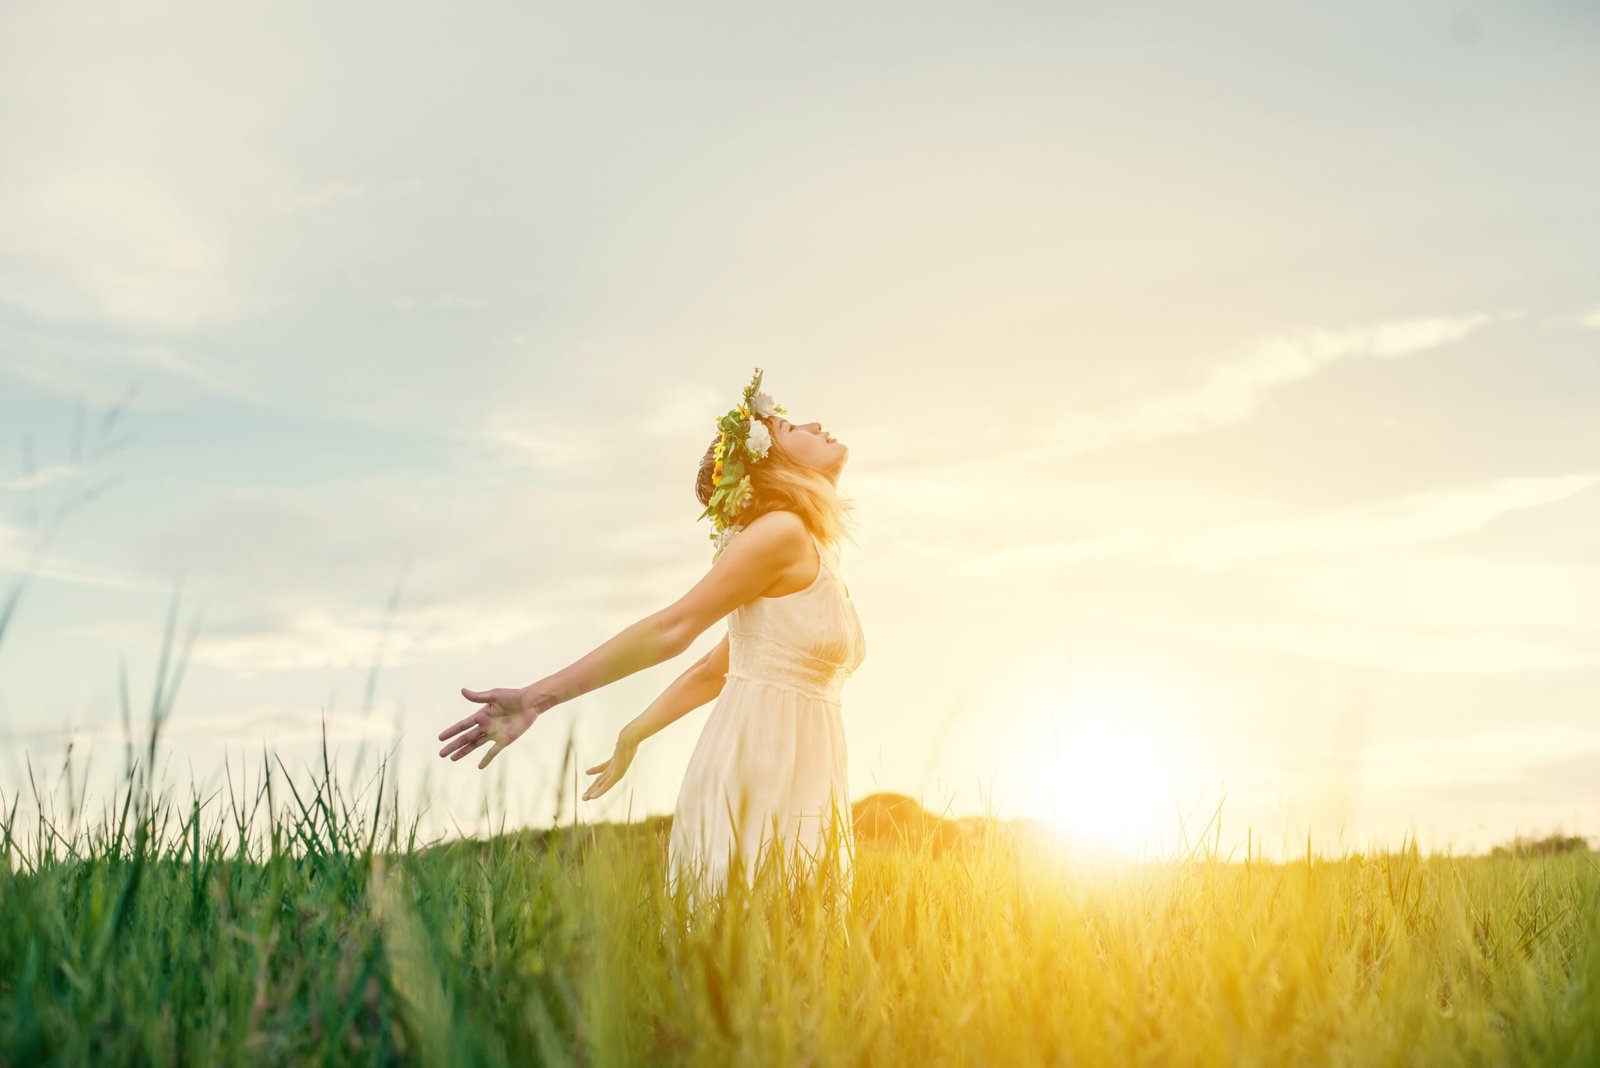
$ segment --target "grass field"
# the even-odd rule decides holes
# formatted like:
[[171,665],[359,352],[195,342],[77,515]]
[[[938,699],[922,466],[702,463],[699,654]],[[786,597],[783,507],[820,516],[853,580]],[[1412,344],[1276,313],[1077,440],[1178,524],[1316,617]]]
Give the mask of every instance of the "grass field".
[[1173,864],[1086,868],[994,833],[972,849],[949,853],[858,843],[850,907],[834,926],[812,893],[763,880],[754,893],[690,917],[665,892],[660,834],[637,827],[583,827],[421,848],[394,805],[401,792],[381,775],[349,797],[329,771],[300,785],[263,762],[253,781],[204,800],[152,796],[136,772],[103,817],[70,832],[49,816],[23,828],[18,797],[6,804],[0,905],[0,1063],[758,1064],[1600,1064],[1600,868],[1588,852],[1546,857],[1423,858],[1415,850],[1280,864],[1227,862],[1201,851]]

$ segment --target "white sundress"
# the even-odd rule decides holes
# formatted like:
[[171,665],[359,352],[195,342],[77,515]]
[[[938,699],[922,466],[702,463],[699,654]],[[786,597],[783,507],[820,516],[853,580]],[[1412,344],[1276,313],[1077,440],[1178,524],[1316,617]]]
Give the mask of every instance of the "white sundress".
[[775,828],[791,868],[824,858],[829,820],[834,818],[833,857],[844,890],[849,888],[854,846],[847,778],[848,765],[841,699],[843,684],[865,658],[865,637],[833,552],[812,535],[820,560],[816,576],[807,588],[779,597],[758,597],[735,609],[729,617],[729,667],[724,686],[709,715],[688,764],[676,806],[668,847],[668,890],[685,885],[689,898],[703,900],[723,893],[736,858],[747,886],[752,884],[761,854],[772,848]]

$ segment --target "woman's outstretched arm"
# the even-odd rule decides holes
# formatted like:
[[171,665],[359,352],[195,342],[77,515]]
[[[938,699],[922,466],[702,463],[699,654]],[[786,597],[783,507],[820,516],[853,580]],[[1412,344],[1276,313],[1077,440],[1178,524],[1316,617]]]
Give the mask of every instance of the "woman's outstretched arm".
[[716,698],[724,687],[728,668],[729,638],[725,635],[719,644],[692,665],[638,716],[621,729],[637,745],[693,710]]
[[706,629],[758,595],[807,553],[809,534],[798,514],[781,510],[761,516],[728,545],[705,576],[678,601],[636,623],[568,667],[525,688],[547,695],[553,707],[638,671],[682,654]]
[[550,708],[681,654],[711,625],[762,593],[775,579],[807,555],[809,535],[800,517],[785,510],[759,516],[723,550],[708,573],[676,603],[635,623],[567,667],[526,687],[460,691],[469,700],[484,703],[478,710],[439,733],[439,740],[448,742],[439,755],[457,761],[490,741],[495,745],[479,764],[481,770]]
[[619,733],[613,754],[599,764],[585,770],[587,774],[600,776],[584,791],[583,800],[600,797],[624,776],[642,742],[672,723],[717,697],[725,685],[729,651],[729,638],[725,635],[720,643],[686,670],[638,716],[623,727]]

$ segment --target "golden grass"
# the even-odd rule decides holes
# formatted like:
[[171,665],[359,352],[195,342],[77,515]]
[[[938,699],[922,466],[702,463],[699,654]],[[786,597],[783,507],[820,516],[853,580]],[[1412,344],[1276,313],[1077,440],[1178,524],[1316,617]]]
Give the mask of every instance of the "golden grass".
[[13,800],[1,829],[8,863],[0,874],[0,1061],[18,1064],[103,1062],[525,1064],[1600,1064],[1600,868],[1587,852],[1545,857],[1422,857],[1416,850],[1279,864],[1226,862],[1199,852],[1173,864],[1086,867],[994,832],[961,852],[858,844],[847,908],[835,923],[816,888],[767,869],[754,887],[694,912],[666,894],[661,837],[651,831],[583,827],[421,847],[396,813],[393,781],[348,800],[331,775],[301,786],[264,764],[255,790],[179,804],[141,792],[142,776],[131,775],[120,803],[97,828],[66,836],[46,815],[26,848]]

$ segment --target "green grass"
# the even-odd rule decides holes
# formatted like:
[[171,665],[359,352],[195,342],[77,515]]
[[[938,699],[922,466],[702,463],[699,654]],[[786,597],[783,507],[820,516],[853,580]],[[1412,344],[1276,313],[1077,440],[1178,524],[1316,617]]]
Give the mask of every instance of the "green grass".
[[1422,857],[1415,851],[1283,863],[1228,863],[1200,852],[1172,864],[1083,869],[992,834],[975,849],[936,857],[910,847],[858,845],[850,908],[834,927],[813,892],[765,878],[754,893],[692,916],[665,894],[663,843],[657,831],[603,825],[421,847],[394,804],[402,794],[382,770],[350,797],[327,770],[300,785],[264,760],[249,784],[180,802],[150,794],[135,766],[116,805],[92,825],[68,834],[48,813],[22,827],[19,796],[4,807],[0,906],[0,1063],[816,1064],[1600,1064],[1600,870],[1587,852],[1547,857]]

